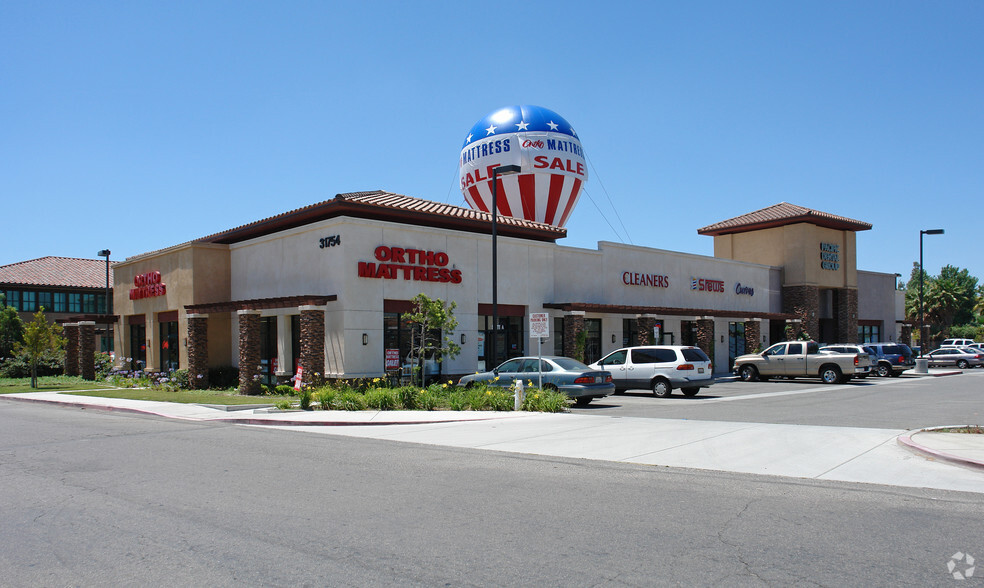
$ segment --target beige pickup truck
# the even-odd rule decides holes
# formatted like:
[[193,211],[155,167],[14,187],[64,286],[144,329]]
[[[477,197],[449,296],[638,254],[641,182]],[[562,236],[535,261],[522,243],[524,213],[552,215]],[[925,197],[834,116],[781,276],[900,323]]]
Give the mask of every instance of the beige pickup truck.
[[735,359],[734,370],[743,381],[767,380],[772,377],[819,377],[825,384],[843,383],[854,377],[862,377],[871,371],[871,358],[865,353],[820,353],[818,343],[811,341],[791,341],[774,344],[760,354],[746,354]]

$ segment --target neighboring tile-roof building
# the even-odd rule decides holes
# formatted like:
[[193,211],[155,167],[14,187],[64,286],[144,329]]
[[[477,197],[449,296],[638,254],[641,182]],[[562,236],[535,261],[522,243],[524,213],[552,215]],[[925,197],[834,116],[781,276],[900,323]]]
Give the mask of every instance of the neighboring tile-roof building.
[[[104,259],[86,259],[48,256],[41,258],[0,266],[0,285],[35,286],[62,288],[106,288],[106,268]],[[113,270],[110,266],[109,283],[113,284]]]
[[809,223],[823,227],[841,230],[858,231],[871,230],[872,224],[784,202],[771,206],[698,229],[698,234],[716,236],[734,233],[739,233],[800,223]]

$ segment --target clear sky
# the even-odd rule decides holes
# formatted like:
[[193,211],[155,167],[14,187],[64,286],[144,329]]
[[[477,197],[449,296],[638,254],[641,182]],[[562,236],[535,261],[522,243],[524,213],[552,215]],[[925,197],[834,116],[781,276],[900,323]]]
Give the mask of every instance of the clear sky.
[[578,130],[591,175],[561,244],[594,248],[597,241],[618,241],[712,256],[714,239],[696,235],[697,228],[784,201],[869,222],[875,229],[858,234],[858,268],[908,275],[919,252],[919,229],[944,228],[946,235],[926,237],[926,270],[933,274],[949,262],[984,280],[981,226],[984,180],[984,1],[644,2],[456,2],[46,1],[0,1],[0,195],[4,212],[0,265],[48,255],[94,258],[99,249],[110,248],[113,261],[193,239],[349,192],[380,189],[463,206],[456,167],[462,142],[474,122],[502,106],[533,103],[559,112]]

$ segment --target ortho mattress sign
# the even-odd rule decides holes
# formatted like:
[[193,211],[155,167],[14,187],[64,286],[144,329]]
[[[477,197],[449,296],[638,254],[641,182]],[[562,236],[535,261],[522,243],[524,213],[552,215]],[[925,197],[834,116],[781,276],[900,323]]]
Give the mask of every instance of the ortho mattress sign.
[[358,265],[358,277],[386,279],[396,279],[400,277],[405,280],[425,281],[458,284],[462,282],[461,270],[448,268],[449,258],[446,253],[380,245],[374,251],[374,258],[381,263],[360,261]]
[[160,281],[162,280],[160,271],[153,271],[143,274],[139,274],[134,277],[134,282],[135,288],[130,289],[129,294],[129,299],[133,300],[166,295],[166,285]]

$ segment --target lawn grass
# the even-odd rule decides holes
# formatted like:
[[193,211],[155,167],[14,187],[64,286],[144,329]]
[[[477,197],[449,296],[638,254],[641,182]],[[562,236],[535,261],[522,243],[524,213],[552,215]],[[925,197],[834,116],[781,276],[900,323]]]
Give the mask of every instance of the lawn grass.
[[0,378],[0,394],[61,391],[70,390],[87,390],[110,387],[106,382],[94,382],[84,380],[80,377],[58,376],[38,377],[38,388],[30,388],[30,378]]
[[272,395],[254,396],[240,395],[233,391],[207,390],[171,390],[148,388],[120,388],[118,389],[69,392],[65,394],[72,395],[166,402],[201,404],[228,405],[258,404],[273,405],[278,401],[289,397]]

